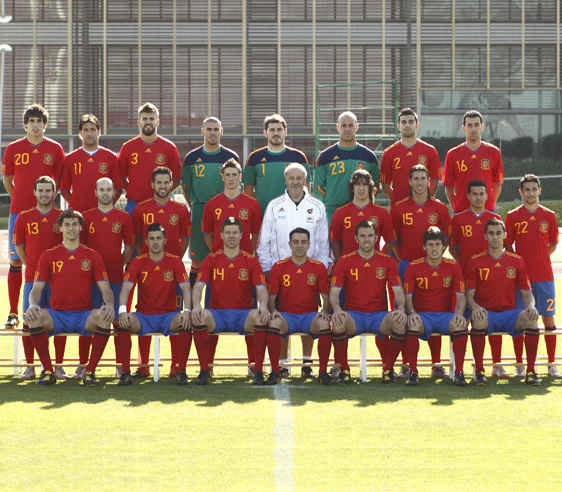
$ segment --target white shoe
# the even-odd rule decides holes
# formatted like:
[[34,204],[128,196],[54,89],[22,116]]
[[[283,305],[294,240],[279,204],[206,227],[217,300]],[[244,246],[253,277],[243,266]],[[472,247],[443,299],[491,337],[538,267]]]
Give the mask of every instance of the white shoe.
[[23,372],[21,374],[19,379],[22,381],[35,379],[36,375],[34,366],[27,366]]
[[86,370],[85,366],[79,365],[76,369],[73,376],[71,377],[74,379],[79,379],[79,380],[83,378],[86,372]]
[[555,364],[549,364],[548,369],[548,374],[550,377],[557,378],[562,378],[562,375],[558,370]]
[[55,368],[55,373],[54,373],[57,380],[64,380],[69,379],[69,377],[65,372],[63,367],[59,365],[56,365]]
[[496,377],[500,379],[508,379],[509,375],[504,368],[502,364],[496,363],[498,364],[494,364],[492,371],[492,377]]
[[516,363],[515,366],[515,372],[514,377],[520,378],[525,377],[525,367],[523,363]]
[[340,367],[338,365],[334,365],[330,370],[329,372],[329,376],[333,379],[334,379],[338,378],[341,373],[342,372]]

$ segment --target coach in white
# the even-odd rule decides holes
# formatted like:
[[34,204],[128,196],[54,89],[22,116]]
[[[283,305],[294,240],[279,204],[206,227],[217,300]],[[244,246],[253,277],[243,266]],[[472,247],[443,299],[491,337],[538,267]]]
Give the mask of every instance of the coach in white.
[[[308,252],[309,257],[321,262],[327,267],[330,261],[328,223],[324,204],[309,193],[305,186],[307,173],[305,167],[298,163],[291,163],[284,170],[286,189],[284,194],[272,200],[267,206],[262,224],[257,251],[257,255],[261,266],[267,277],[274,263],[291,256],[291,250],[289,246],[289,232],[298,227],[302,227],[310,231],[310,246]],[[314,377],[311,369],[313,341],[309,336],[303,336],[303,359],[302,376],[308,378]],[[287,362],[287,344],[283,342],[280,363]],[[288,373],[286,368],[281,367],[282,376]]]

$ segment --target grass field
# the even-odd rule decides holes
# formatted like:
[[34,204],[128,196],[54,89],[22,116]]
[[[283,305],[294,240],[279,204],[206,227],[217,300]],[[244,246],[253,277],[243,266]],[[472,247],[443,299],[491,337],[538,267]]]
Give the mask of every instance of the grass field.
[[[562,381],[544,377],[542,387],[527,387],[516,379],[492,381],[487,387],[457,388],[448,383],[428,380],[429,368],[422,368],[422,386],[411,388],[400,383],[388,386],[380,384],[380,368],[369,368],[371,378],[366,384],[326,387],[296,379],[273,388],[252,386],[245,377],[243,367],[217,367],[215,382],[207,387],[179,387],[164,377],[158,384],[148,381],[129,387],[118,387],[109,367],[99,370],[104,385],[88,389],[71,380],[48,388],[19,382],[6,367],[0,369],[0,429],[2,457],[0,464],[1,489],[38,491],[83,490],[186,490],[390,490],[560,490],[562,486],[562,456],[558,450],[562,437]],[[242,337],[226,337],[220,341],[218,355],[244,354]],[[12,337],[0,337],[0,358],[10,358],[12,351]],[[67,347],[68,357],[76,357],[77,338],[70,338]],[[351,354],[358,355],[358,340],[351,341]],[[511,354],[511,341],[504,340],[504,354]],[[5,281],[0,282],[0,296],[5,299]],[[369,339],[369,354],[376,354],[373,340]],[[196,369],[192,364],[188,374],[195,377]],[[539,366],[539,374],[544,375],[546,366]],[[544,344],[541,340],[540,354],[544,354]],[[422,356],[428,354],[424,343]]]

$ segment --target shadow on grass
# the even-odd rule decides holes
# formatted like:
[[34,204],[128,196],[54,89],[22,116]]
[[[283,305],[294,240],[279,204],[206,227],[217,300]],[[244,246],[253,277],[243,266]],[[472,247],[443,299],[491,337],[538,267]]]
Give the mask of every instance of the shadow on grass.
[[[31,382],[21,382],[14,376],[0,376],[0,405],[13,402],[24,403],[40,403],[43,410],[60,408],[77,403],[94,405],[109,400],[120,401],[123,406],[138,407],[154,402],[173,404],[189,401],[201,407],[217,407],[229,403],[243,404],[276,399],[275,387],[265,386],[253,386],[246,377],[225,376],[216,379],[207,386],[197,386],[191,382],[186,386],[177,386],[174,381],[164,378],[158,384],[146,379],[131,386],[119,387],[115,378],[100,378],[101,385],[97,387],[84,387],[77,381],[70,380],[46,387],[39,386]],[[546,395],[562,387],[562,381],[544,377],[541,386],[533,387],[525,385],[520,379],[500,380],[490,379],[488,386],[467,386],[463,388],[455,387],[448,381],[434,381],[422,378],[422,384],[415,387],[406,386],[403,382],[383,386],[380,379],[372,379],[367,382],[347,385],[322,386],[314,382],[295,379],[282,383],[283,389],[288,388],[290,396],[290,405],[294,407],[303,406],[310,402],[317,403],[347,401],[359,407],[364,407],[403,400],[418,400],[431,401],[433,405],[453,405],[456,401],[479,400],[502,396],[508,400],[521,400],[539,395]]]

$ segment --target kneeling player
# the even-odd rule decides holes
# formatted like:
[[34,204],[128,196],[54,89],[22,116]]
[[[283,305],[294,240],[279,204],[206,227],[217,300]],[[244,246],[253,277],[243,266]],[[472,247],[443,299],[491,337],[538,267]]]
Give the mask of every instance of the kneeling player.
[[[526,383],[532,385],[540,384],[535,368],[539,334],[538,325],[538,314],[523,258],[504,249],[506,230],[504,223],[498,219],[491,219],[486,223],[485,234],[488,245],[488,250],[472,257],[467,266],[467,297],[468,305],[472,312],[471,323],[471,342],[476,367],[475,384],[487,384],[483,365],[484,335],[496,332],[507,332],[514,337],[526,333],[524,344],[527,354]],[[526,308],[518,310],[515,305],[516,291],[519,287]]]
[[426,340],[433,334],[450,334],[452,340],[455,359],[455,369],[454,384],[458,386],[466,386],[463,369],[467,340],[467,322],[463,315],[466,304],[464,281],[459,263],[442,257],[447,244],[445,235],[438,227],[429,227],[424,234],[423,238],[425,257],[412,261],[405,270],[406,309],[409,314],[407,327],[405,347],[406,356],[411,370],[407,384],[417,385],[419,381],[417,362],[419,347],[419,336]]
[[[268,296],[263,273],[256,257],[240,249],[240,243],[242,236],[242,223],[233,217],[228,217],[222,224],[221,236],[225,249],[207,255],[201,266],[193,291],[193,305],[192,320],[195,342],[201,368],[196,384],[208,384],[210,375],[209,366],[209,351],[208,334],[237,333],[245,335],[254,333],[255,327],[265,328],[270,316],[267,308]],[[203,309],[201,302],[204,288],[206,284],[211,288],[210,309]],[[255,288],[257,300],[257,308],[253,310],[253,288]]]
[[[189,278],[181,258],[165,252],[166,237],[164,228],[159,223],[153,223],[147,228],[146,239],[148,253],[135,257],[131,262],[125,274],[119,300],[119,350],[122,366],[122,372],[118,385],[132,385],[130,366],[131,340],[129,333],[144,335],[155,333],[185,337],[180,343],[170,345],[174,351],[172,358],[175,362],[175,375],[177,383],[183,385],[188,383],[186,372],[188,337],[187,331],[190,326],[190,312],[191,292]],[[126,306],[131,290],[136,283],[138,287],[138,302],[135,313],[128,313]],[[176,285],[181,289],[184,307],[183,313],[176,310]]]
[[[84,218],[79,212],[69,209],[61,213],[56,222],[62,233],[62,244],[47,250],[40,257],[35,280],[29,296],[29,306],[26,313],[26,321],[30,328],[33,343],[44,368],[37,383],[45,385],[54,384],[56,380],[49,352],[47,334],[69,333],[94,334],[91,355],[82,381],[86,385],[96,385],[95,370],[106,346],[114,313],[113,304],[114,300],[102,258],[96,251],[80,244],[80,234]],[[91,290],[94,283],[99,287],[104,304],[98,309],[91,309]],[[51,309],[46,309],[38,306],[47,281],[51,292]]]
[[253,384],[263,384],[263,360],[267,346],[272,367],[272,372],[266,384],[275,384],[280,380],[279,365],[279,333],[286,336],[296,333],[306,333],[318,339],[319,371],[319,381],[323,384],[331,384],[331,379],[327,371],[327,367],[331,346],[328,310],[328,285],[327,270],[321,262],[311,259],[307,255],[310,244],[310,234],[307,229],[299,227],[292,230],[289,235],[289,245],[291,249],[291,257],[277,262],[272,266],[269,282],[270,291],[269,304],[271,319],[268,324],[268,331],[255,330],[254,343],[256,354],[256,373]]
[[[360,248],[355,252],[342,256],[337,263],[332,277],[329,298],[333,309],[332,322],[335,366],[339,381],[351,382],[347,353],[348,338],[365,333],[371,333],[383,338],[387,343],[378,345],[383,363],[383,383],[390,383],[394,381],[393,365],[397,355],[403,346],[407,318],[404,305],[404,294],[399,277],[395,260],[388,256],[375,250],[376,236],[375,225],[369,221],[361,221],[356,228],[356,239]],[[388,313],[387,284],[394,294],[396,309]],[[340,304],[340,294],[343,288],[345,295],[344,311]],[[390,334],[390,340],[385,339]]]

